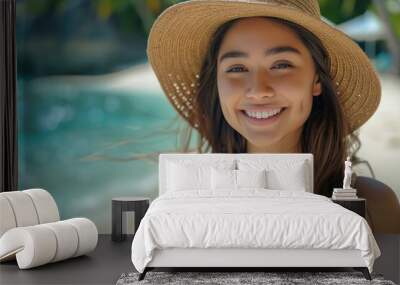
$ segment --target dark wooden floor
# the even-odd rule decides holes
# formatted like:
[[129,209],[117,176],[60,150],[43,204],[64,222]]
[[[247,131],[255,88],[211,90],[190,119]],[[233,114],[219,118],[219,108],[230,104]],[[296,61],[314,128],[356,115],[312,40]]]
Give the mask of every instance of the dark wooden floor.
[[[0,285],[17,284],[115,284],[122,273],[135,271],[131,259],[131,249],[132,237],[129,238],[122,242],[111,242],[111,235],[100,235],[98,244],[95,250],[87,255],[41,266],[35,268],[24,270],[19,269],[16,261],[3,263],[0,264]],[[383,255],[375,261],[374,272],[383,274],[386,279],[394,281],[396,284],[400,284],[400,235],[377,235],[376,239]]]

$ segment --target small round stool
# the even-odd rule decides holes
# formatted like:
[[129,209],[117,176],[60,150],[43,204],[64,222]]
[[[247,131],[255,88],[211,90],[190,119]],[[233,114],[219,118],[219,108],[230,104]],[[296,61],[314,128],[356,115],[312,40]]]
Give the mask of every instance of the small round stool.
[[117,197],[112,199],[112,241],[122,241],[126,239],[126,234],[122,232],[122,218],[123,212],[130,211],[135,211],[135,233],[150,204],[150,198],[142,197]]

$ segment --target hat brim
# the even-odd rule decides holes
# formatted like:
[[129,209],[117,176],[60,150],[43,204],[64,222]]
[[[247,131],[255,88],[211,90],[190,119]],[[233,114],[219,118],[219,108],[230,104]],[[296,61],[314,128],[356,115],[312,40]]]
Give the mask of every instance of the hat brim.
[[198,0],[179,3],[168,8],[155,20],[149,35],[147,49],[148,59],[162,88],[170,102],[183,118],[187,120],[193,128],[198,128],[193,113],[192,96],[198,86],[198,77],[205,53],[210,43],[210,37],[220,25],[232,19],[256,16],[267,16],[281,18],[299,24],[314,34],[320,39],[330,58],[330,76],[336,88],[338,100],[342,107],[345,117],[348,121],[351,131],[356,130],[368,120],[378,108],[381,96],[381,88],[379,78],[372,64],[364,52],[352,39],[342,32],[317,18],[292,8],[279,6],[268,3],[252,3],[221,0]]

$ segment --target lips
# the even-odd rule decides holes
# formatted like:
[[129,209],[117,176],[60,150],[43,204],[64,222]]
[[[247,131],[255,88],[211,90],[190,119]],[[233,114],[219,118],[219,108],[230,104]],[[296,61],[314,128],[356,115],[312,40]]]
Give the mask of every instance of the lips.
[[278,120],[286,110],[288,108],[284,107],[281,111],[281,112],[273,116],[266,118],[259,118],[261,119],[251,117],[246,114],[244,110],[240,110],[241,114],[244,116],[246,121],[250,123],[249,124],[257,126],[267,126],[272,124]]

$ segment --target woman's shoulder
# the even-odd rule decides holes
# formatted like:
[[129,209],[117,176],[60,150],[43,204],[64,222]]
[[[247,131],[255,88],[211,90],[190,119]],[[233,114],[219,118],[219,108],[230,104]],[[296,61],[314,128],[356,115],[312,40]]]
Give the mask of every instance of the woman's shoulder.
[[353,188],[357,189],[357,195],[362,198],[365,198],[367,202],[367,211],[369,218],[369,222],[372,226],[374,232],[387,233],[400,233],[400,202],[395,192],[386,184],[374,178],[365,176],[357,176],[354,183]]
[[384,195],[385,194],[389,195],[394,198],[398,198],[397,197],[394,191],[386,184],[374,178],[365,176],[356,176],[354,186],[357,190],[364,191],[372,191],[376,192],[380,195]]
[[383,182],[371,177],[363,176],[357,176],[353,187],[357,189],[359,196],[371,199],[378,200],[384,200],[391,204],[400,206],[399,201],[396,194],[393,189]]

